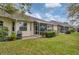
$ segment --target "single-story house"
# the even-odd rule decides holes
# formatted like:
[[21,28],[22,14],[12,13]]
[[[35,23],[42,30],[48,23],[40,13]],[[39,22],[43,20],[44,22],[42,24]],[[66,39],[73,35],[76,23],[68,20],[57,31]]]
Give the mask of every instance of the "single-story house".
[[[52,30],[54,30],[58,32],[62,32],[64,30],[66,31],[69,27],[70,26],[62,25],[65,23],[62,23],[54,21],[50,22],[43,20],[33,17],[25,15],[19,12],[11,15],[7,13],[4,11],[0,10],[0,26],[4,26],[8,28],[9,32],[9,35],[14,31],[17,35],[22,34],[22,37],[24,37],[36,35],[41,35],[39,34],[43,31]],[[63,29],[63,28],[64,28],[65,29]]]
[[60,22],[52,20],[53,21],[49,21],[50,25],[51,23],[55,32],[56,31],[58,33],[64,33],[69,30],[70,26],[71,27],[68,23],[64,22]]
[[78,33],[79,31],[79,25],[77,25],[76,27],[75,25],[75,29]]

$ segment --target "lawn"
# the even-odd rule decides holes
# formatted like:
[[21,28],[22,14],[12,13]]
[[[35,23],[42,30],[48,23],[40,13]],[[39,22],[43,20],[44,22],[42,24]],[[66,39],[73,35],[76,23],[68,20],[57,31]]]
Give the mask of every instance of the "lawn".
[[79,55],[79,33],[75,32],[76,33],[68,34],[62,34],[52,38],[41,38],[35,39],[21,40],[12,41],[6,42],[0,42],[0,54],[5,54],[6,56],[6,54],[10,55],[11,53],[11,55],[15,54],[19,55],[18,54],[24,55],[25,54],[31,55],[35,55],[40,54],[38,55],[43,54],[41,55],[46,54],[44,55],[48,54],[47,55],[49,54],[52,55],[50,54],[55,55],[63,55],[61,54],[66,55],[74,55],[72,54],[77,55]]

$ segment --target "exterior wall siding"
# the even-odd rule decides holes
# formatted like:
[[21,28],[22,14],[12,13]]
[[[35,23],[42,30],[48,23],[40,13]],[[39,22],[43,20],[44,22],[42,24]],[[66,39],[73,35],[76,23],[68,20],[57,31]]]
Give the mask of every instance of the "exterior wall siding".
[[53,28],[53,30],[57,32],[58,30],[58,26],[54,25]]
[[48,25],[47,28],[47,30],[49,30],[53,31],[53,25]]
[[9,36],[11,34],[12,30],[12,20],[10,19],[4,18],[0,18],[0,21],[3,21],[3,26],[7,27],[9,31]]
[[[27,23],[27,31],[22,31],[22,37],[28,36],[32,36],[33,34],[33,30],[34,32],[33,28],[33,23]],[[31,26],[31,30],[30,29]],[[32,25],[31,25],[31,24],[32,24]]]
[[[26,31],[22,31],[22,37],[25,37],[34,35],[34,22],[27,22],[26,20],[27,26],[27,30]],[[3,21],[3,26],[8,27],[9,32],[9,36],[11,34],[12,30],[12,21],[14,20],[7,18],[3,17],[5,18],[0,17],[0,21]],[[60,32],[61,28],[60,26],[55,25],[51,25],[50,24],[49,29],[56,31],[58,34]],[[21,22],[24,22],[22,21],[17,21],[16,19],[15,24],[15,29],[16,35],[19,30],[20,25],[21,27]]]
[[[34,32],[33,25],[33,23],[29,22],[27,22],[27,30],[26,31],[22,31],[22,37],[28,36],[32,36]],[[16,28],[15,26],[16,30],[16,34],[18,32],[20,25],[21,27],[21,22],[23,21],[17,21],[16,24]]]

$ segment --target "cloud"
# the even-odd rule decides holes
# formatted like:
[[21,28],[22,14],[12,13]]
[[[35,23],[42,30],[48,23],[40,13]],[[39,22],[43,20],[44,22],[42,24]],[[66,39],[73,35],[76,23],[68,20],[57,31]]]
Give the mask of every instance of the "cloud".
[[39,13],[34,13],[34,15],[33,13],[34,17],[41,19],[42,19],[42,18]]
[[47,8],[51,8],[59,7],[63,6],[59,3],[46,3],[45,6]]
[[53,15],[50,13],[46,13],[42,16],[44,16],[44,19],[39,13],[35,13],[29,14],[27,11],[25,14],[36,18],[45,20],[50,21],[51,20],[63,22],[68,20],[67,19],[63,17],[62,17],[59,15]]
[[59,7],[63,6],[59,3],[45,3],[45,8],[47,13],[54,13],[54,10],[53,9],[57,7]]
[[67,20],[67,18],[60,16],[56,15],[58,16],[54,16],[56,20],[57,21],[66,22]]
[[48,13],[45,14],[47,20],[49,21],[50,20],[55,20],[55,18],[53,17],[54,16]]
[[68,20],[67,19],[58,15],[55,15],[55,16],[49,13],[47,13],[44,15],[48,18],[46,18],[49,22],[51,20],[63,22]]
[[37,18],[42,19],[41,15],[38,13],[33,13],[31,14],[27,12],[25,14],[29,16],[31,16]]

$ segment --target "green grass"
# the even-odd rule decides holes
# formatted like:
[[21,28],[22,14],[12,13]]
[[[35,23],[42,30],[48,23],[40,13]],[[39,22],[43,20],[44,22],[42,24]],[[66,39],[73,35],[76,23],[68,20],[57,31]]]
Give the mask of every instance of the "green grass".
[[28,54],[35,55],[40,54],[38,55],[42,54],[46,54],[44,55],[48,54],[52,55],[50,54],[56,55],[54,54],[59,55],[63,55],[61,54],[68,55],[74,55],[72,54],[77,55],[79,55],[79,33],[75,32],[76,33],[68,34],[62,34],[52,38],[41,38],[35,39],[21,40],[12,41],[6,42],[0,42],[0,54],[6,54],[4,55],[9,54],[9,55],[12,54],[10,55],[14,54],[18,54],[16,55],[21,54],[22,55],[27,54],[30,55]]

